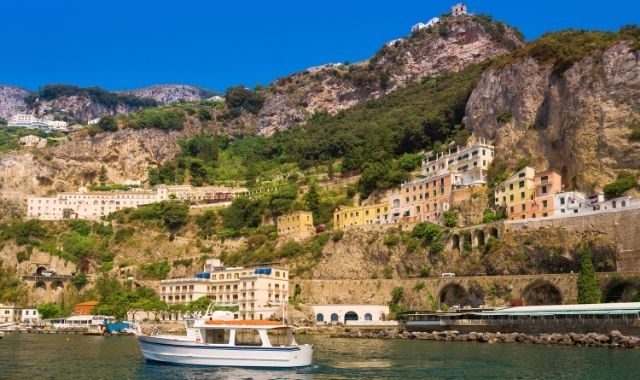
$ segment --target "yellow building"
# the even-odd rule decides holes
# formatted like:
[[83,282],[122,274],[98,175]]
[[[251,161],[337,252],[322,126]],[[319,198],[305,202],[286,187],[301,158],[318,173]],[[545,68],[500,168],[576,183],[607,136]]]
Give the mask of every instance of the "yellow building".
[[530,167],[526,167],[511,176],[495,188],[495,205],[501,207],[505,207],[509,219],[524,219],[531,213],[535,195],[535,170]]
[[296,240],[303,239],[313,235],[315,231],[313,224],[313,216],[311,212],[301,211],[296,211],[281,216],[277,218],[277,227],[278,235],[282,237],[287,237]]
[[376,224],[384,224],[389,222],[388,210],[389,202],[383,202],[383,203],[365,206],[348,207],[344,206],[339,207],[334,213],[334,228],[337,229],[353,226],[360,226]]

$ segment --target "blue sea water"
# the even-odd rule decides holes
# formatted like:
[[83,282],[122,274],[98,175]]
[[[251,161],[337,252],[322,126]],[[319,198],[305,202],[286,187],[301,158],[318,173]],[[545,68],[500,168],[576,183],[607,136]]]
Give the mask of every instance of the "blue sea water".
[[141,357],[136,339],[132,337],[95,337],[89,336],[8,334],[0,342],[0,379],[240,379],[555,379],[640,379],[640,349],[624,350],[514,344],[490,344],[475,343],[360,339],[338,339],[321,336],[299,336],[298,341],[316,345],[316,353],[312,367],[296,370],[263,370],[174,366],[147,362]]

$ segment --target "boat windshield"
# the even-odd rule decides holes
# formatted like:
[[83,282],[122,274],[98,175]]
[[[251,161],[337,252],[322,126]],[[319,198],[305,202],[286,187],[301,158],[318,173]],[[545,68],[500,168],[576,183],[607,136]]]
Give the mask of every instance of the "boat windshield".
[[272,346],[289,346],[296,345],[295,339],[292,332],[290,328],[277,328],[273,329],[269,329],[267,332],[269,340]]
[[259,332],[255,329],[237,329],[235,333],[235,344],[239,346],[262,346],[262,341]]

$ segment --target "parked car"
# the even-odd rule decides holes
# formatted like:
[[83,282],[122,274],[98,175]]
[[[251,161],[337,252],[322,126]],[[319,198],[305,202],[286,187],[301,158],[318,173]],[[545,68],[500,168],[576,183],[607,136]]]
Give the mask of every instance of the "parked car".
[[454,274],[456,273],[448,272],[443,272],[445,273],[441,273],[441,278],[449,278],[457,276]]

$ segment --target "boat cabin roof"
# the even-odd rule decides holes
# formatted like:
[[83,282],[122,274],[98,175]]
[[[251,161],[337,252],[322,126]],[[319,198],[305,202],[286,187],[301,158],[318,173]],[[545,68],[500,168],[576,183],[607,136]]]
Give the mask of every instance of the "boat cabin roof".
[[247,328],[260,329],[291,328],[290,326],[284,325],[281,321],[259,320],[215,320],[204,320],[202,325],[196,323],[195,327],[215,328],[236,329],[245,329]]

